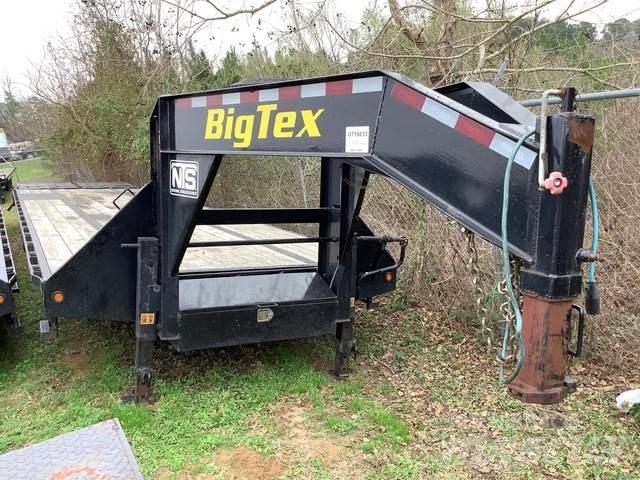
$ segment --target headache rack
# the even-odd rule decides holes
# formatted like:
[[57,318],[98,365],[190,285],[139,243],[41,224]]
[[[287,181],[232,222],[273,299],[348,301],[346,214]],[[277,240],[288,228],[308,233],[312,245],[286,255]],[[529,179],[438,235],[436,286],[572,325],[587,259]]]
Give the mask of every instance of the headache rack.
[[[393,179],[491,243],[501,245],[501,211],[505,165],[519,138],[536,126],[536,116],[490,84],[462,83],[434,91],[392,72],[372,71],[336,76],[241,86],[221,90],[159,97],[151,119],[151,181],[138,190],[102,186],[103,200],[90,199],[99,188],[18,188],[15,195],[33,277],[42,285],[45,312],[52,327],[61,316],[136,322],[136,401],[149,400],[152,375],[152,348],[157,339],[169,342],[180,351],[331,334],[336,338],[335,376],[345,376],[353,346],[354,304],[394,290],[408,240],[374,233],[359,216],[371,174]],[[567,104],[564,112],[547,116],[548,168],[562,173],[569,186],[558,196],[537,188],[538,136],[526,141],[516,156],[511,175],[508,240],[510,253],[525,262],[519,286],[524,293],[526,360],[519,377],[510,385],[511,394],[525,401],[545,403],[561,401],[572,386],[564,378],[568,337],[568,317],[573,299],[581,292],[581,271],[575,255],[582,248],[594,119],[575,114]],[[204,204],[223,162],[234,162],[234,155],[315,157],[320,165],[320,203],[312,208],[207,208]],[[318,234],[304,237],[277,226],[289,224],[314,224]],[[110,207],[111,201],[122,191],[127,191]],[[536,340],[540,331],[546,332],[543,341]],[[398,244],[391,256],[388,244]]]

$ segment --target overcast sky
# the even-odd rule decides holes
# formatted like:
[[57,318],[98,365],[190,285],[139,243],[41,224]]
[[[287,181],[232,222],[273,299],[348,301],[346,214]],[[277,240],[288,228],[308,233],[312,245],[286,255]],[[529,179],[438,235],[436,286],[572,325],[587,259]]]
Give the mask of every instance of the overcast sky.
[[[25,89],[20,87],[26,80],[25,76],[33,63],[38,63],[43,55],[43,50],[48,40],[68,33],[68,24],[77,0],[1,0],[0,5],[0,79],[10,78],[18,87],[18,91],[24,93]],[[253,24],[258,18],[243,17],[215,24],[215,40],[208,40],[212,32],[203,32],[199,39],[200,46],[204,48],[212,58],[221,55],[232,45],[238,46],[242,51],[242,44],[247,41],[246,48],[250,48],[247,38],[247,27],[253,30]],[[640,0],[609,0],[606,4],[579,18],[583,20],[603,24],[622,17],[632,20],[640,17]],[[334,0],[337,9],[341,10],[349,21],[356,24],[364,7],[372,3],[372,0]],[[282,28],[284,22],[281,9],[272,7],[262,12],[259,17],[265,27],[262,35],[266,35],[269,25],[276,29]],[[221,0],[219,5],[258,4],[257,0]],[[559,0],[552,9],[545,12],[549,15],[557,14],[570,0]],[[595,0],[576,0],[574,8],[593,4]],[[297,0],[301,4],[314,4],[318,0]],[[386,6],[386,0],[377,0],[377,5]],[[242,27],[236,33],[232,32],[232,26]],[[522,4],[530,4],[532,0],[522,0]],[[268,42],[267,37],[260,39],[263,44]]]

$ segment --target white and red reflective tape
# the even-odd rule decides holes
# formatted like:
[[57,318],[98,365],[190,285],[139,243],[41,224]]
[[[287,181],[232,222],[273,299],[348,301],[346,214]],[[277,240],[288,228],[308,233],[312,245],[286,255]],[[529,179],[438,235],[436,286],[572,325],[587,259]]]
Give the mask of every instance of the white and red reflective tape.
[[[383,76],[369,77],[303,84],[211,95],[181,98],[176,100],[176,106],[181,109],[200,108],[280,101],[375,92],[383,91]],[[508,158],[512,152],[516,142],[465,116],[445,105],[395,80],[391,90],[391,96],[428,116],[453,129],[504,157]],[[534,152],[524,147],[519,150],[514,161],[529,170],[538,155]]]
[[331,81],[307,84],[303,84],[280,87],[202,96],[181,98],[176,100],[176,107],[181,108],[200,108],[224,105],[250,104],[254,103],[269,102],[307,98],[366,93],[382,91],[383,85],[383,76],[370,77]]
[[[517,142],[510,139],[479,123],[472,119],[461,114],[447,106],[399,82],[394,82],[390,94],[398,100],[447,126],[504,157],[509,158]],[[537,156],[535,152],[523,147],[517,153],[514,162],[529,170]]]

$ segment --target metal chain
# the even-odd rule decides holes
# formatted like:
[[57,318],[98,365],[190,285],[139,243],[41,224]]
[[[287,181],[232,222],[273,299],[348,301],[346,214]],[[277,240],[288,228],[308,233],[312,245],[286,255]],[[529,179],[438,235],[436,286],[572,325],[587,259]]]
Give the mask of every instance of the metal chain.
[[[497,362],[504,367],[514,365],[517,358],[517,345],[515,333],[515,316],[511,307],[504,277],[498,284],[498,293],[502,295],[502,301],[499,307],[502,316],[503,328],[508,324],[510,333],[507,343],[506,355],[503,355],[502,347],[495,344],[495,331],[488,319],[488,312],[483,303],[485,293],[481,284],[481,274],[479,266],[477,249],[475,243],[475,234],[471,231],[463,228],[467,241],[467,251],[469,255],[468,264],[473,277],[473,282],[476,294],[476,312],[481,324],[481,334],[486,339],[488,351],[495,352]],[[514,285],[519,285],[520,261],[512,257],[510,273]],[[516,286],[516,296],[521,302],[521,294]]]
[[494,332],[488,322],[488,311],[483,303],[484,295],[484,291],[481,284],[480,271],[474,233],[468,229],[464,229],[467,241],[467,250],[469,255],[468,264],[472,274],[473,283],[476,294],[476,312],[481,325],[481,333],[487,344],[487,350],[492,352],[494,341]]

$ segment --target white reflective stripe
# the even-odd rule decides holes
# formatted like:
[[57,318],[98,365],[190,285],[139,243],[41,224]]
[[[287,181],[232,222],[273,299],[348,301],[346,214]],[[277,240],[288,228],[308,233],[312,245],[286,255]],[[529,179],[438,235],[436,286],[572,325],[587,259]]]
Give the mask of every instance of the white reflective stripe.
[[222,101],[223,105],[239,104],[240,102],[240,95],[239,91],[234,93],[227,93],[222,95]]
[[[490,149],[506,158],[509,158],[513,151],[517,142],[514,141],[498,133],[496,133],[489,147]],[[527,169],[530,169],[536,157],[536,153],[528,149],[524,146],[522,146],[515,157],[514,162],[522,166]]]
[[352,93],[362,93],[380,91],[382,90],[382,76],[377,76],[379,77],[374,77],[354,79],[352,82]]
[[191,106],[192,108],[205,107],[207,106],[207,101],[206,97],[193,97],[191,100]]
[[515,143],[510,139],[500,134],[496,133],[489,147],[492,150],[508,158],[513,150]]
[[[537,154],[524,146],[522,146],[515,157],[514,162],[519,164],[527,169],[530,169],[537,157]],[[515,147],[515,141],[514,144]]]
[[301,98],[313,97],[326,96],[326,83],[317,83],[315,84],[306,84],[301,86]]
[[454,129],[460,115],[456,111],[434,100],[426,98],[422,107],[421,111],[432,118]]
[[273,89],[269,89],[261,90],[259,92],[259,100],[260,102],[271,101],[278,101],[279,99],[279,91],[278,87]]

